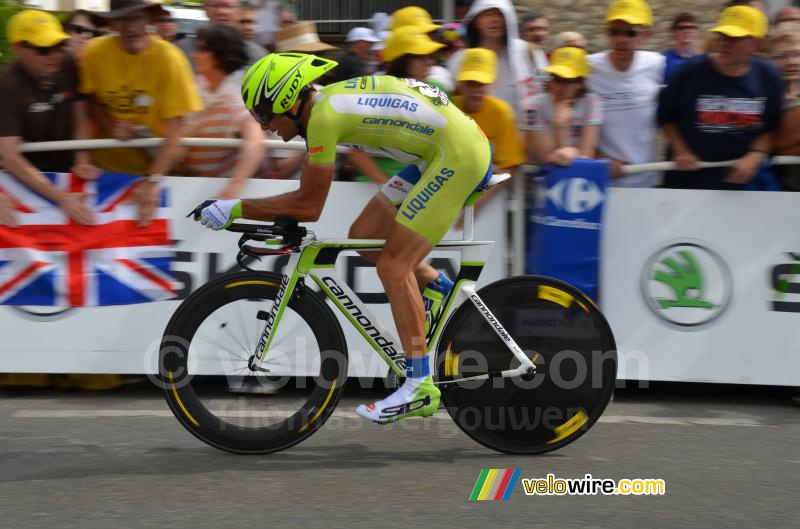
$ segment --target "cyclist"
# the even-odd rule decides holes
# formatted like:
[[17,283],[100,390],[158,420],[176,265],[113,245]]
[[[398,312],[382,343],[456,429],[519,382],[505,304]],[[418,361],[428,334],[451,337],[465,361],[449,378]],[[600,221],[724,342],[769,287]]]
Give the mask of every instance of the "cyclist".
[[383,400],[356,408],[359,415],[379,423],[392,422],[410,416],[431,416],[438,408],[440,393],[432,381],[425,339],[425,312],[418,285],[427,285],[424,295],[432,297],[437,293],[439,303],[453,285],[423,260],[449,229],[469,195],[491,177],[491,148],[477,124],[451,103],[443,92],[419,81],[388,76],[366,76],[332,84],[317,90],[310,84],[338,63],[312,55],[293,53],[273,53],[254,64],[242,79],[242,95],[246,106],[264,130],[270,129],[287,142],[298,134],[306,140],[308,157],[302,170],[299,189],[281,195],[257,199],[204,201],[195,211],[195,218],[211,229],[225,229],[237,218],[268,221],[287,216],[302,222],[315,221],[320,217],[333,177],[336,145],[345,145],[374,154],[382,154],[409,164],[379,190],[350,228],[350,237],[387,239],[383,250],[373,258],[388,299],[407,361],[407,376],[404,384]]

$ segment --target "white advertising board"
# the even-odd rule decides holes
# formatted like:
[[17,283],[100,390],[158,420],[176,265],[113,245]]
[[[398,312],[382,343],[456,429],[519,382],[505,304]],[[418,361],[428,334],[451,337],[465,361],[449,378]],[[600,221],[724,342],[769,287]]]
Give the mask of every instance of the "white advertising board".
[[[0,306],[0,372],[107,373],[155,373],[157,350],[161,335],[170,317],[180,302],[173,300],[139,305],[63,309]],[[202,201],[220,191],[223,184],[221,180],[173,177],[167,179],[172,207],[172,226],[176,255],[175,271],[181,299],[210,279],[235,267],[237,234],[224,232],[212,232],[185,218],[186,213]],[[370,184],[334,182],[321,220],[309,226],[319,238],[345,238],[352,222],[378,188]],[[503,192],[491,200],[477,217],[475,239],[501,241],[495,245],[479,284],[483,285],[505,276],[506,200]],[[343,323],[350,353],[350,376],[385,377],[387,367],[334,308]],[[381,293],[382,289],[374,269],[354,254],[342,254],[336,269],[357,293]],[[295,181],[253,180],[242,195],[252,197],[273,195],[295,189],[299,183]],[[434,253],[434,265],[456,273],[459,263],[457,254]],[[373,305],[375,315],[395,334],[395,330],[388,304]],[[265,269],[279,270],[283,262],[265,260]],[[458,239],[462,235],[454,229],[447,238]]]
[[606,206],[601,278],[601,306],[615,334],[620,355],[619,378],[624,379],[782,385],[800,386],[800,229],[800,195],[791,193],[716,191],[611,188]]

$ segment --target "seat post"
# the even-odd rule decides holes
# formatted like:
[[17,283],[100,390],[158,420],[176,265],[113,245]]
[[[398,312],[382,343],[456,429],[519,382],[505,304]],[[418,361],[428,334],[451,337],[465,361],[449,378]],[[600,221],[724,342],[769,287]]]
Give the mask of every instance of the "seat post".
[[474,238],[474,201],[471,201],[465,206],[464,211],[463,235],[462,240],[472,241]]

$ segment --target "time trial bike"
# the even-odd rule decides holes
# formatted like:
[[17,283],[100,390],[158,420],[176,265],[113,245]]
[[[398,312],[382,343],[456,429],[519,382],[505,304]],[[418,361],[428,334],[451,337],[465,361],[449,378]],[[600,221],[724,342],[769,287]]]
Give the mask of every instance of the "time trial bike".
[[[234,223],[227,230],[241,234],[237,260],[244,270],[212,280],[191,294],[177,309],[166,327],[159,351],[159,373],[170,409],[187,430],[209,445],[235,453],[258,454],[284,450],[311,436],[331,417],[344,392],[348,369],[348,344],[333,308],[338,309],[397,378],[405,377],[405,359],[400,343],[335,271],[336,259],[344,252],[380,251],[384,240],[318,240],[310,230],[287,218],[271,224]],[[428,330],[427,340],[445,411],[466,434],[482,445],[506,453],[537,454],[559,449],[576,440],[597,421],[612,396],[617,370],[617,355],[613,334],[602,313],[589,298],[573,286],[555,279],[533,275],[504,278],[477,290],[476,284],[494,242],[472,240],[473,204],[479,192],[468,199],[465,215],[465,240],[442,240],[434,250],[461,253],[460,268],[452,291]],[[284,274],[250,269],[253,259],[276,255],[288,256]],[[508,176],[495,175],[484,189]]]

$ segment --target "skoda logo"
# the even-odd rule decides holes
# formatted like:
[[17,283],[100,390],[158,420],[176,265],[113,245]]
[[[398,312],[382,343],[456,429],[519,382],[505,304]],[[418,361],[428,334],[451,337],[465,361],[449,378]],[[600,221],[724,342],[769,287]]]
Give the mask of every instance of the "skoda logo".
[[646,303],[653,313],[661,320],[682,330],[696,330],[709,324],[723,314],[730,302],[733,290],[733,282],[729,268],[718,254],[706,246],[692,242],[683,242],[670,245],[653,254],[646,264],[641,278],[643,295]]
[[601,203],[604,197],[603,193],[594,181],[583,178],[571,178],[563,179],[559,181],[547,191],[547,197],[560,209],[573,214],[585,213],[591,211]]

